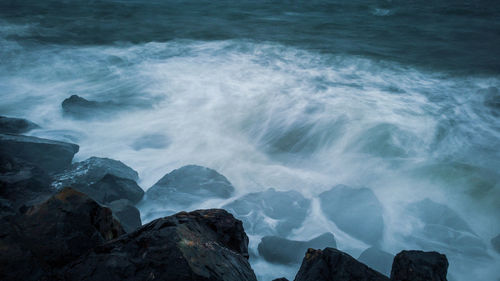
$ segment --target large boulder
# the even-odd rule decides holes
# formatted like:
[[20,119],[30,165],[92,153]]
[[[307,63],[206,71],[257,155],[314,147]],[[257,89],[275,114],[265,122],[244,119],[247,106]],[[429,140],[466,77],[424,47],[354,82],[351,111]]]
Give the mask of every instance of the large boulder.
[[101,206],[87,196],[67,187],[46,201],[29,209],[22,215],[7,217],[0,220],[1,227],[0,244],[0,263],[2,267],[0,274],[0,280],[51,280],[50,276],[58,269],[81,256],[92,248],[105,242],[116,238],[125,233],[119,223],[114,219],[110,210]]
[[297,281],[317,281],[319,280],[326,281],[388,281],[389,278],[361,263],[349,255],[336,249],[330,248],[326,248],[323,250],[308,249],[299,271],[294,280]]
[[448,262],[446,256],[435,252],[411,251],[401,251],[394,259],[394,260],[391,272],[391,280],[396,281],[446,281],[446,278],[448,266]]
[[137,172],[120,161],[107,158],[92,157],[84,161],[75,163],[68,169],[54,176],[53,186],[58,188],[70,186],[88,195],[100,203],[105,204],[122,199],[126,199],[135,204],[142,199],[144,192],[136,183],[138,176]]
[[36,129],[40,127],[36,124],[32,122],[25,119],[17,118],[13,118],[2,116],[0,116],[0,133],[17,134],[21,134],[26,133],[34,129]]
[[357,260],[380,272],[387,276],[390,276],[392,265],[395,256],[378,248],[374,247],[370,247],[361,253]]
[[208,198],[228,198],[234,193],[234,188],[227,178],[212,169],[195,165],[186,165],[167,174],[151,187],[146,193],[148,201],[174,206],[178,208],[184,208],[196,203],[202,202]]
[[59,172],[70,166],[74,155],[79,149],[79,145],[68,143],[44,139],[33,137],[16,135],[0,134],[0,155],[13,158],[15,157],[31,163],[37,166],[48,173],[52,173]]
[[336,248],[336,242],[333,234],[329,233],[325,233],[308,241],[302,241],[290,240],[275,236],[264,236],[258,246],[258,253],[267,261],[272,263],[287,264],[296,264],[300,263],[308,248],[322,248],[331,247]]
[[322,210],[326,217],[333,221],[340,229],[358,239],[375,246],[382,239],[384,227],[383,214],[383,210],[382,205],[371,189],[367,188],[353,188],[343,185],[337,185],[331,189],[320,194],[319,196]]
[[64,273],[63,279],[68,281],[77,280],[106,280],[110,281],[143,280],[189,281],[194,280],[223,280],[228,281],[237,280],[241,281],[250,280],[255,281],[256,278],[248,262],[248,238],[243,229],[242,223],[224,210],[210,209],[212,210],[200,210],[188,213],[182,212],[172,216],[158,219],[131,233],[96,248],[73,263]]
[[262,192],[249,193],[230,203],[222,207],[226,209],[243,221],[246,231],[251,234],[270,235],[286,236],[290,233],[292,229],[300,227],[304,221],[310,207],[310,200],[303,197],[303,195],[296,191],[279,191],[272,188]]
[[491,244],[492,242],[493,247],[496,251],[500,253],[500,234],[495,237],[491,239]]
[[118,219],[124,230],[128,233],[134,231],[142,225],[141,219],[140,217],[140,213],[138,209],[132,205],[130,201],[125,199],[121,199],[112,202],[106,205],[112,210],[114,216]]
[[456,212],[447,206],[428,199],[410,203],[407,207],[407,216],[415,218],[414,229],[407,239],[415,243],[424,250],[436,250],[449,253],[453,252],[470,255],[482,256],[486,255],[486,246],[482,240],[471,228],[464,219],[459,216]]

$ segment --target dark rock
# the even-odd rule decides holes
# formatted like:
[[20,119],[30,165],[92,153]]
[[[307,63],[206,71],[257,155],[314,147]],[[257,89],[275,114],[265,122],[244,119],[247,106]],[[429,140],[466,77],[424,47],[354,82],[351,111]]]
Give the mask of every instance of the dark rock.
[[75,153],[77,153],[79,149],[79,145],[33,137],[4,134],[0,134],[0,155],[7,156],[13,158],[15,157],[31,163],[37,166],[48,173],[58,172],[70,166],[72,160]]
[[3,198],[9,201],[9,205],[15,210],[19,210],[20,207],[25,206],[29,206],[45,200],[55,192],[55,189],[50,187],[50,178],[48,174],[36,166],[20,159],[10,157],[0,154],[0,198]]
[[46,201],[29,209],[22,215],[12,218],[1,218],[0,223],[4,225],[0,229],[0,263],[2,267],[0,275],[0,280],[51,280],[50,276],[54,270],[69,263],[96,246],[105,242],[116,238],[124,232],[119,223],[114,219],[110,210],[101,206],[87,196],[67,187]]
[[91,101],[81,97],[77,95],[73,95],[66,99],[62,103],[62,108],[65,115],[71,116],[75,118],[94,118],[103,114],[107,109],[111,109],[117,106],[110,102],[103,102]]
[[282,277],[283,278],[279,278],[272,280],[275,281],[290,281],[286,278]]
[[211,210],[200,210],[188,213],[182,212],[172,216],[159,219],[145,225],[134,232],[121,237],[96,248],[69,266],[64,274],[64,280],[94,280],[123,281],[130,280],[174,280],[178,281],[205,280],[223,280],[227,281],[238,280],[257,280],[248,262],[248,238],[243,229],[241,221],[237,220],[230,214],[223,210]]
[[259,254],[267,261],[273,263],[287,264],[300,263],[308,248],[322,248],[331,247],[336,248],[336,242],[333,234],[329,233],[325,233],[308,241],[296,241],[274,236],[267,236],[263,237],[258,247]]
[[21,134],[26,133],[34,129],[36,129],[40,127],[36,124],[32,122],[25,119],[17,118],[13,118],[2,116],[0,116],[0,133],[17,134]]
[[500,253],[500,234],[495,237],[491,239],[491,244],[492,242],[493,247],[496,251]]
[[131,202],[125,199],[120,199],[122,200],[117,200],[112,202],[107,205],[112,211],[114,216],[119,220],[124,230],[128,233],[132,232],[138,228],[142,225],[139,210],[132,205],[131,206]]
[[294,280],[297,281],[317,281],[319,280],[326,281],[388,281],[389,278],[361,263],[349,255],[336,249],[330,248],[326,248],[323,250],[308,249],[299,271]]
[[453,210],[445,205],[434,202],[428,198],[420,201],[412,203],[407,206],[407,211],[408,215],[416,218],[420,223],[416,225],[411,235],[407,239],[416,242],[418,246],[426,250],[438,250],[448,252],[450,251],[472,255],[478,255],[482,256],[486,255],[486,246],[483,242],[480,237],[475,234],[465,220],[464,220]]
[[446,281],[446,278],[448,266],[448,262],[446,256],[435,252],[411,251],[401,251],[394,259],[394,260],[391,272],[391,280],[396,281]]
[[252,234],[287,236],[292,229],[300,227],[305,219],[310,206],[310,201],[302,196],[299,192],[293,191],[278,191],[271,188],[265,191],[247,194],[228,204],[222,207],[235,215],[235,216],[243,221],[246,231]]
[[138,176],[137,172],[119,161],[106,158],[92,157],[84,161],[75,163],[68,169],[61,173],[54,176],[55,181],[51,184],[57,188],[70,186],[88,195],[100,203],[105,204],[122,199],[126,199],[130,201],[134,204],[138,202],[142,199],[144,192],[136,183]]
[[365,188],[353,188],[343,185],[338,185],[333,188],[320,194],[319,196],[321,204],[321,208],[327,217],[335,223],[339,228],[352,236],[372,245],[377,244],[381,239],[383,235],[384,223],[382,214],[383,209],[381,204],[371,189]]
[[209,198],[229,198],[234,191],[234,187],[225,177],[214,170],[208,168],[195,165],[188,165],[172,171],[163,177],[146,192],[147,200],[154,201],[164,204],[176,205],[180,207],[186,207],[196,203],[201,202]]
[[140,150],[149,148],[152,149],[161,149],[166,147],[170,144],[169,140],[165,135],[161,134],[149,134],[141,137],[137,139],[133,142],[132,147],[135,150]]
[[391,269],[394,258],[394,255],[381,250],[375,247],[370,247],[361,253],[361,254],[357,260],[365,264],[379,272],[383,273],[384,275],[389,276],[391,272]]

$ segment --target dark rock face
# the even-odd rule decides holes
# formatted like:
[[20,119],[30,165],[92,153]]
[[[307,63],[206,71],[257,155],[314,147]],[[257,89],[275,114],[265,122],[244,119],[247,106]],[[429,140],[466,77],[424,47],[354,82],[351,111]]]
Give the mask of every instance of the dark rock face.
[[53,271],[64,266],[77,258],[92,248],[109,240],[116,238],[124,232],[119,223],[114,219],[110,210],[101,206],[87,196],[67,187],[46,201],[27,210],[23,215],[2,217],[0,231],[0,263],[2,267],[0,274],[0,280],[52,280],[48,276],[52,275]]
[[242,223],[224,210],[200,210],[188,213],[182,212],[172,216],[156,220],[131,233],[96,248],[69,266],[64,273],[64,280],[106,280],[110,281],[119,280],[174,280],[178,281],[203,280],[257,280],[248,262],[248,239],[243,230]]
[[402,251],[395,257],[391,273],[391,280],[396,281],[446,281],[446,278],[448,266],[448,262],[446,256],[435,252],[411,251]]
[[333,234],[329,233],[325,233],[308,241],[296,241],[274,236],[267,236],[263,237],[258,247],[259,254],[266,260],[273,263],[288,264],[300,263],[308,248],[317,248],[336,247],[336,242]]
[[113,108],[117,106],[110,102],[102,102],[90,101],[77,95],[73,95],[63,101],[61,105],[63,110],[64,114],[76,118],[93,118],[97,115],[101,115],[107,109]]
[[315,281],[319,280],[326,281],[387,281],[390,279],[385,276],[363,264],[347,254],[332,248],[326,248],[323,250],[308,249],[299,271],[294,280],[297,281]]
[[17,118],[11,118],[3,116],[0,116],[0,133],[17,134],[22,134],[31,131],[31,130],[39,128],[40,127],[36,124],[32,122],[25,119]]
[[46,199],[54,193],[56,190],[50,187],[50,178],[48,174],[36,166],[20,159],[8,157],[4,155],[0,155],[0,198],[3,198],[7,200],[13,209],[17,210],[24,205],[29,206]]
[[343,185],[338,185],[333,188],[320,194],[321,209],[329,219],[333,221],[340,229],[367,243],[374,245],[380,241],[383,235],[384,223],[382,214],[383,210],[381,204],[373,192],[367,188],[353,188]]
[[107,205],[112,211],[114,216],[118,219],[124,230],[129,233],[139,228],[142,224],[139,210],[135,207],[131,205],[131,202],[125,199],[120,199],[122,200],[117,200],[112,202]]
[[464,220],[453,210],[445,205],[437,203],[429,199],[424,200],[412,203],[407,206],[408,215],[420,220],[422,226],[416,228],[408,239],[416,242],[421,247],[426,250],[438,250],[446,252],[452,252],[465,253],[469,255],[477,255],[482,256],[486,255],[486,246],[480,238],[472,230],[465,220]]
[[72,160],[75,153],[77,153],[79,149],[79,145],[33,137],[13,135],[4,134],[0,134],[0,155],[18,158],[31,163],[37,166],[41,169],[49,173],[53,173],[61,171],[70,166]]
[[[305,219],[310,206],[310,200],[306,199],[299,193],[295,191],[279,191],[272,188],[262,192],[250,193],[222,207],[235,215],[235,216],[243,221],[246,231],[252,234],[271,235],[287,236],[292,229],[300,227]],[[271,224],[269,221],[273,221]]]
[[375,247],[371,247],[362,252],[358,259],[361,262],[376,270],[377,271],[382,273],[387,276],[390,276],[392,265],[394,259],[394,255],[381,250]]
[[195,203],[200,202],[208,198],[229,198],[234,191],[234,187],[225,177],[214,170],[208,168],[195,165],[188,165],[175,170],[167,174],[156,183],[146,192],[147,200],[172,205],[176,205],[179,207],[186,207]]
[[289,280],[283,277],[282,278],[278,278],[273,280],[274,281],[289,281]]
[[496,251],[500,253],[500,234],[495,237],[491,239],[491,244],[492,242],[493,247]]
[[61,173],[54,176],[53,186],[59,188],[67,186],[71,186],[76,189],[88,195],[100,203],[105,204],[122,199],[126,199],[130,201],[134,204],[142,199],[144,192],[135,182],[138,178],[138,173],[121,162],[116,160],[105,158],[92,157],[84,161],[75,163],[68,169]]

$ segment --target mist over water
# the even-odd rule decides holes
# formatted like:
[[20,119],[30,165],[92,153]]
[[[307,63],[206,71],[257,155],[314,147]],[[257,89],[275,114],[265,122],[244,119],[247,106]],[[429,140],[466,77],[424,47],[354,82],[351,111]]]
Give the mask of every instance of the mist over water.
[[[0,15],[0,114],[30,119],[43,127],[31,133],[35,136],[79,143],[80,149],[76,162],[94,156],[119,159],[139,172],[140,186],[146,190],[165,174],[184,165],[195,164],[213,168],[228,178],[237,190],[235,198],[272,187],[281,191],[294,190],[313,200],[303,227],[294,230],[288,239],[307,240],[327,231],[335,234],[338,248],[356,257],[369,245],[342,231],[321,212],[318,195],[338,184],[371,188],[382,203],[385,227],[381,248],[394,254],[403,249],[420,249],[421,245],[403,238],[420,230],[421,225],[407,216],[405,205],[427,198],[450,207],[460,215],[484,243],[486,256],[457,253],[452,249],[446,253],[450,261],[449,280],[493,280],[499,276],[500,258],[488,241],[500,232],[499,214],[500,208],[500,89],[499,62],[492,45],[499,43],[498,22],[491,21],[499,7],[449,4],[446,14],[440,5],[422,8],[420,3],[361,2],[356,5],[314,1],[307,5],[263,4],[213,4],[165,2],[97,1],[85,5],[78,1],[52,1],[47,4],[10,2],[2,4]],[[120,105],[90,118],[76,119],[63,114],[60,102],[72,95],[102,102],[111,101]],[[250,261],[261,281],[283,276],[293,280],[297,267],[272,265],[258,258]],[[192,208],[222,207],[231,200],[209,200]],[[431,21],[421,26],[411,21],[440,14],[443,25]],[[262,236],[250,234],[250,247],[255,249]],[[482,43],[465,40],[475,31]],[[465,38],[454,40],[460,26]],[[415,28],[415,37],[400,37]],[[386,38],[375,35],[386,30]],[[142,206],[143,213],[151,211],[148,206]],[[433,26],[450,32],[431,30]],[[408,19],[402,16],[420,12]]]

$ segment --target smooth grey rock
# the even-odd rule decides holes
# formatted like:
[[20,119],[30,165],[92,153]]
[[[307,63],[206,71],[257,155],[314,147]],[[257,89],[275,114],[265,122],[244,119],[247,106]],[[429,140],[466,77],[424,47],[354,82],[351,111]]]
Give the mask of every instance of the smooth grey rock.
[[164,135],[162,134],[148,134],[138,138],[133,142],[132,147],[134,150],[151,149],[159,149],[166,148],[170,143],[169,139]]
[[131,206],[131,202],[125,199],[120,199],[122,200],[117,200],[112,202],[107,205],[112,211],[114,216],[119,220],[124,230],[129,233],[134,231],[142,225],[140,214],[139,210],[132,205]]
[[495,237],[491,239],[491,243],[492,243],[494,249],[499,253],[500,253],[500,234]]
[[361,253],[357,260],[365,264],[379,272],[387,276],[390,276],[392,265],[395,256],[387,252],[381,250],[375,247],[371,247]]

